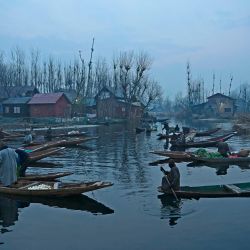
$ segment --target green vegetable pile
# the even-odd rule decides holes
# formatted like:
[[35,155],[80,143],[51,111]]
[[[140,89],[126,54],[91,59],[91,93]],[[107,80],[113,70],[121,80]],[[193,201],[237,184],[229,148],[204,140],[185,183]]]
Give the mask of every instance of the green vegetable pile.
[[208,152],[207,150],[203,149],[199,149],[194,152],[197,157],[206,158],[223,158],[223,156],[218,152]]

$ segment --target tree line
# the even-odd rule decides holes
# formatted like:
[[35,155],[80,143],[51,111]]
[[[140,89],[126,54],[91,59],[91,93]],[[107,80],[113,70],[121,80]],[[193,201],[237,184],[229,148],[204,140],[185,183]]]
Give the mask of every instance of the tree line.
[[75,90],[77,96],[76,100],[82,100],[87,97],[89,98],[94,97],[105,86],[110,87],[115,91],[122,93],[126,101],[131,103],[136,101],[140,101],[144,104],[146,108],[161,97],[162,92],[161,87],[150,75],[152,60],[148,54],[144,52],[134,53],[136,52],[121,52],[118,56],[114,56],[112,62],[108,63],[105,58],[98,58],[93,61],[94,49],[94,38],[88,60],[84,57],[82,51],[79,51],[77,56],[73,62],[62,63],[61,61],[51,56],[47,60],[42,60],[40,51],[36,49],[31,50],[28,57],[23,50],[18,47],[11,50],[9,58],[4,52],[0,52],[0,87],[3,88],[14,86],[36,86],[41,93],[49,93],[57,91],[61,89],[68,90]]

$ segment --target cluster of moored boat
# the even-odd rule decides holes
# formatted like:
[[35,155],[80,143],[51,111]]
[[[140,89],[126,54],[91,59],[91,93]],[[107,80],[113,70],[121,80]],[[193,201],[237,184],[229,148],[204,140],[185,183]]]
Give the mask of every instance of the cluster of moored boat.
[[[83,183],[64,183],[57,180],[59,178],[73,174],[70,172],[63,172],[61,173],[49,173],[41,175],[27,174],[23,177],[19,177],[17,183],[13,184],[9,187],[0,186],[0,194],[10,196],[18,196],[41,197],[65,197],[79,195],[83,193],[107,187],[114,185],[109,182],[98,181]],[[57,140],[48,141],[43,143],[36,143],[25,144],[18,148],[28,152],[28,158],[24,163],[27,167],[46,157],[56,154],[65,149],[65,147],[77,146],[87,141],[95,139],[98,137],[87,137],[85,132],[78,133],[57,134],[51,136],[53,138],[61,138]],[[0,136],[2,141],[9,142],[15,140],[24,138],[24,135],[20,133],[10,133],[0,130]]]
[[[186,152],[182,150],[188,148],[196,148],[217,147],[218,143],[222,141],[226,141],[237,134],[236,132],[232,132],[219,136],[203,140],[195,140],[195,137],[208,136],[212,135],[221,129],[217,128],[216,129],[199,132],[194,133],[192,130],[193,136],[193,140],[189,141],[175,140],[171,141],[172,134],[167,135],[163,138],[163,134],[158,136],[162,139],[167,139],[170,138],[170,142],[176,151],[152,151],[151,153],[166,157],[167,157],[166,162],[170,159],[173,159],[177,162],[191,162],[192,165],[199,164],[209,165],[210,164],[216,165],[217,164],[226,164],[228,165],[233,164],[235,165],[245,163],[250,163],[250,158],[248,155],[249,151],[243,156],[240,152],[236,152],[228,157],[221,157],[223,156],[213,157],[200,156],[193,152],[190,151]],[[187,186],[181,187],[181,189],[175,192],[176,196],[186,198],[215,197],[241,197],[250,196],[250,183],[235,183],[237,184],[207,186],[191,187]],[[164,195],[169,195],[173,196],[173,193],[164,191],[160,186],[157,191],[164,193]]]

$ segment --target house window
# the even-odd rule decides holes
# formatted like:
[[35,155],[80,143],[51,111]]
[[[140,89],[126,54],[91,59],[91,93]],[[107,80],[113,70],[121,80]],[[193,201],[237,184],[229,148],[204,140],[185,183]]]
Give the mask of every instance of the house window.
[[9,107],[5,107],[5,113],[9,113],[10,111]]
[[19,114],[20,114],[20,107],[14,107],[14,113]]
[[225,108],[224,111],[225,113],[230,112],[231,112],[231,108]]

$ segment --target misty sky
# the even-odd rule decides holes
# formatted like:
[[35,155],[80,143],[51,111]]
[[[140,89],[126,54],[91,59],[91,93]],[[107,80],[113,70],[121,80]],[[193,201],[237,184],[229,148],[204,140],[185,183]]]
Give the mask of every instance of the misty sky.
[[232,89],[246,82],[250,83],[250,0],[113,0],[9,0],[0,0],[0,49],[8,53],[12,47],[19,46],[28,52],[32,48],[38,48],[43,56],[51,55],[63,60],[71,60],[78,55],[78,49],[82,50],[85,57],[89,57],[92,38],[96,38],[94,57],[105,57],[110,61],[114,54],[118,55],[122,51],[147,51],[154,60],[152,67],[152,75],[163,87],[166,94],[172,96],[178,92],[186,90],[186,62],[190,60],[193,79],[203,77],[207,88],[212,89],[212,74],[216,74],[216,89],[219,90],[219,79],[221,79],[223,92],[227,94],[231,74],[233,78]]

